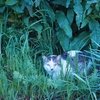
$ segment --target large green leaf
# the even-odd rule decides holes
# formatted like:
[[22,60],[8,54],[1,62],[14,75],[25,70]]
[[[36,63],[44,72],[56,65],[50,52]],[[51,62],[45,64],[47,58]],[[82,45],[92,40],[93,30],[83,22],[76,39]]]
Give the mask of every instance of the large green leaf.
[[73,0],[75,5],[77,5],[81,3],[83,1],[81,0]]
[[80,50],[85,46],[87,45],[90,39],[89,38],[89,34],[87,32],[83,32],[81,33],[80,34],[80,35],[72,39],[70,43],[70,49],[75,49],[73,50],[77,49],[75,50]]
[[90,8],[91,4],[96,3],[100,2],[98,1],[100,0],[87,0],[86,3],[85,8],[86,10]]
[[90,36],[92,44],[92,47],[97,49],[100,45],[100,41],[98,40],[100,37],[100,25],[98,21],[94,20],[93,20],[89,22],[89,28],[91,31],[91,35]]
[[18,5],[18,4],[15,5],[10,7],[16,12],[19,13],[23,13],[23,11]]
[[33,11],[33,4],[34,4],[32,0],[24,0],[21,2],[22,6],[21,4],[21,8],[23,11],[25,7],[26,7],[31,17],[32,17]]
[[26,8],[27,8],[30,15],[31,17],[33,13],[33,8],[32,7],[34,6],[27,4],[26,3]]
[[98,0],[87,0],[85,6],[85,10],[87,14],[87,15],[91,13],[93,9],[93,7],[91,7],[92,4],[97,3],[98,5]]
[[59,31],[57,31],[57,34],[56,32],[58,39],[59,40],[63,50],[66,51],[70,50],[69,49],[69,40],[71,40],[67,37],[62,29],[59,29]]
[[92,30],[98,29],[100,25],[99,26],[99,22],[95,20],[91,20],[89,23],[89,29]]
[[66,0],[66,8],[68,8],[70,4],[70,0]]
[[70,24],[72,24],[74,17],[74,10],[72,9],[68,9],[67,12],[67,18]]
[[40,1],[42,0],[36,0],[35,3],[35,7],[38,7],[40,5]]
[[87,11],[86,15],[87,15],[91,14],[92,10],[94,9],[90,7]]
[[1,7],[0,8],[0,13],[1,13],[5,10],[5,6]]
[[29,26],[29,17],[24,17],[24,22],[27,27]]
[[65,15],[62,11],[57,11],[56,14],[56,18],[58,23],[60,27],[61,28],[62,28],[65,33],[67,37],[72,38],[72,30],[68,21]]
[[49,4],[49,3],[45,1],[44,3],[43,1],[43,5],[42,5],[45,10],[51,19],[51,21],[55,21],[55,14],[53,10]]
[[85,17],[87,18],[83,19],[81,26],[82,29],[84,27],[89,23],[90,19],[89,17]]
[[74,10],[76,14],[76,23],[77,25],[79,29],[80,27],[80,25],[82,21],[83,15],[83,8],[81,4],[76,5],[74,6]]
[[53,0],[52,3],[56,5],[60,5],[65,6],[68,4],[66,4],[67,0]]
[[33,0],[25,0],[23,1],[27,3],[26,4],[33,6],[34,2],[33,4]]
[[100,39],[99,41],[100,37],[100,28],[96,29],[92,31],[90,36],[92,44],[92,47],[96,49],[98,49],[99,46],[100,48]]
[[6,0],[5,3],[7,5],[11,6],[17,3],[19,1],[17,0]]
[[95,7],[97,11],[100,11],[100,4],[98,2]]

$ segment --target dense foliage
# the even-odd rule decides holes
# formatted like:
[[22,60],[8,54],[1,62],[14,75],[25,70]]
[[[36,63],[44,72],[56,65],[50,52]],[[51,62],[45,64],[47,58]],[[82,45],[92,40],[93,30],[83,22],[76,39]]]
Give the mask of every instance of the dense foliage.
[[99,42],[100,34],[100,0],[0,0],[0,71],[1,69],[0,78],[0,99],[5,100],[17,100],[22,99],[29,100],[30,98],[33,100],[45,100],[43,99],[52,100],[73,100],[74,98],[78,100],[100,100],[100,76],[96,68],[92,74],[92,75],[84,77],[80,77],[79,75],[75,75],[75,80],[73,76],[67,75],[65,79],[62,79],[54,81],[49,78],[45,76],[45,73],[42,67],[41,56],[43,54],[49,55],[50,54],[59,54],[65,51],[74,49],[79,50],[88,50],[93,56],[93,62],[95,67],[96,65],[94,59],[98,62],[100,61],[100,40]]
[[[30,0],[20,0],[22,1],[14,0],[6,0],[5,2],[2,0],[1,1],[0,6],[0,10],[1,16],[0,14],[1,25],[4,24],[4,32],[7,32],[7,29],[12,28],[8,26],[11,26],[18,29],[23,28],[24,31],[31,32],[34,34],[37,34],[38,39],[43,39],[42,34],[43,32],[44,34],[49,33],[56,34],[64,51],[69,50],[76,49],[80,49],[78,50],[84,49],[85,46],[87,50],[91,45],[93,49],[94,48],[98,49],[100,44],[100,42],[98,41],[100,29],[99,27],[100,27],[99,23],[100,21],[100,1],[98,0],[83,0],[85,1],[79,0],[61,0],[63,1],[57,0],[53,0],[49,1],[43,0],[38,0],[34,1]],[[12,30],[10,29],[9,31],[11,32]],[[3,24],[2,22],[3,20]]]

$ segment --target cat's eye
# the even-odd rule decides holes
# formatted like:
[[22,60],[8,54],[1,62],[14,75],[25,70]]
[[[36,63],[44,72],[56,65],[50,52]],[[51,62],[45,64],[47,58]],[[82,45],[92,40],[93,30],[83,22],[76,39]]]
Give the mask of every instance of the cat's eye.
[[48,63],[47,66],[50,66]]
[[56,61],[56,58],[53,58],[53,61]]
[[57,64],[54,64],[55,67]]
[[54,62],[55,59],[56,58],[52,58]]

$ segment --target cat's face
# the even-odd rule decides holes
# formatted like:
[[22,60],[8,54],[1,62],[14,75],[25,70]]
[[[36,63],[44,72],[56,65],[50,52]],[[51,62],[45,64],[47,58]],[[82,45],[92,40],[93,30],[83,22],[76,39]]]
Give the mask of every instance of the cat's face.
[[43,61],[43,65],[44,69],[49,73],[47,74],[52,74],[52,72],[54,72],[58,70],[60,66],[60,54],[59,56],[55,55],[51,55],[49,56],[42,56]]

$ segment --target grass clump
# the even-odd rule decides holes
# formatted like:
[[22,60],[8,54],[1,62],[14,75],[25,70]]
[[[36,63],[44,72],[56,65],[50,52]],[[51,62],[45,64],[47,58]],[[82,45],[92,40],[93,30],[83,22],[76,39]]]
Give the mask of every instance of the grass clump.
[[[1,71],[0,76],[0,99],[3,100],[49,100],[99,100],[100,98],[100,74],[96,68],[95,67],[93,73],[88,76],[85,76],[83,77],[77,74],[71,75],[67,74],[65,78],[54,80],[53,80],[47,75],[46,74],[43,68],[41,58],[42,53],[46,54],[48,55],[53,53],[53,49],[54,50],[58,48],[52,48],[53,45],[56,44],[56,41],[51,44],[47,44],[51,41],[49,39],[47,40],[42,40],[42,38],[41,37],[40,41],[33,38],[33,40],[29,38],[27,34],[23,35],[25,36],[21,35],[19,40],[17,37],[18,36],[11,37],[8,41],[5,47],[4,55],[1,55],[0,57],[1,61],[0,68]],[[91,50],[92,53],[94,58],[96,59],[100,59],[96,57],[100,57],[99,53],[98,52],[94,52],[94,50]],[[29,46],[29,41],[37,43],[32,46]],[[48,37],[50,37],[50,39],[53,38],[51,34],[52,33],[50,33]],[[46,32],[45,36],[47,34]]]

